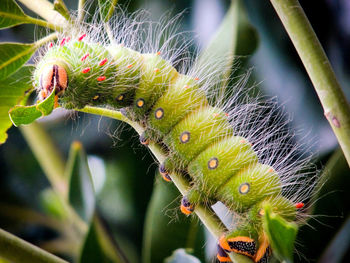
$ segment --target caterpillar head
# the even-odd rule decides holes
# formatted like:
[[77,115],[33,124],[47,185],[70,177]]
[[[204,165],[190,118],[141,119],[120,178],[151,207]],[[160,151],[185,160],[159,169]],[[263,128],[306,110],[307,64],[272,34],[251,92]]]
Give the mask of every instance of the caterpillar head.
[[39,79],[39,96],[40,100],[43,100],[51,94],[55,87],[55,93],[59,96],[64,93],[68,85],[68,75],[66,70],[65,67],[58,64],[46,64],[42,69],[42,71],[38,74],[40,74]]

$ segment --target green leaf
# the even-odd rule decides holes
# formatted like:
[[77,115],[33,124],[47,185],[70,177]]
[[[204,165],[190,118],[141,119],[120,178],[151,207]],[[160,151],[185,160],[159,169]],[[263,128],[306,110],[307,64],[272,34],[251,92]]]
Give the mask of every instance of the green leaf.
[[293,262],[293,256],[294,244],[298,230],[298,228],[296,224],[292,222],[287,221],[277,214],[273,213],[270,205],[266,205],[264,208],[265,214],[263,218],[263,224],[265,233],[266,232],[274,253],[281,261]]
[[118,245],[117,246],[111,235],[110,231],[107,230],[100,219],[97,214],[95,214],[91,223],[83,244],[79,260],[78,262],[85,263],[93,263],[97,262],[102,263],[112,263],[114,262],[119,263],[128,262]]
[[0,46],[0,81],[6,78],[12,74],[16,71],[29,60],[38,47],[36,44],[31,44],[11,43],[1,43]]
[[176,249],[170,257],[166,258],[164,262],[167,263],[200,263],[200,260],[197,258],[189,254],[184,250],[186,249]]
[[27,22],[28,16],[24,14],[23,10],[20,8],[14,0],[1,0],[0,9],[0,28],[6,28],[10,27]]
[[113,15],[116,5],[118,1],[119,0],[98,0],[99,8],[101,17],[104,22],[108,22],[112,15]]
[[68,195],[69,201],[78,214],[82,217],[85,222],[89,222],[93,213],[95,204],[95,197],[91,175],[88,165],[86,155],[80,142],[73,142],[71,146],[66,173],[67,178],[69,178],[69,191]]
[[193,67],[196,71],[198,70],[203,76],[207,75],[211,76],[213,71],[220,72],[216,77],[223,87],[226,86],[227,80],[230,76],[234,62],[234,56],[251,54],[257,48],[258,39],[256,31],[248,20],[241,0],[232,0],[230,7],[221,24],[208,45],[201,53]]
[[23,125],[32,123],[33,122],[40,117],[49,115],[53,110],[54,108],[55,92],[55,88],[48,97],[43,101],[34,105],[28,106],[26,106],[18,105],[10,109],[9,114],[10,118],[12,122],[15,126]]
[[[203,245],[205,242],[202,226],[195,220],[191,220],[191,218],[186,218],[179,210],[180,202],[174,202],[174,200],[179,200],[178,198],[180,194],[174,185],[162,181],[159,174],[158,174],[151,200],[147,211],[144,232],[143,249],[142,253],[144,263],[161,262],[175,250],[179,248],[184,248],[191,249],[198,258],[204,259],[204,250]],[[169,214],[169,211],[171,211],[177,214]],[[173,220],[174,216],[178,219]]]
[[34,67],[30,66],[24,66],[14,74],[8,78],[4,80],[0,80],[0,144],[4,143],[8,137],[6,132],[12,125],[8,112],[15,105],[23,103],[26,99],[28,94],[33,90],[31,82],[31,73]]

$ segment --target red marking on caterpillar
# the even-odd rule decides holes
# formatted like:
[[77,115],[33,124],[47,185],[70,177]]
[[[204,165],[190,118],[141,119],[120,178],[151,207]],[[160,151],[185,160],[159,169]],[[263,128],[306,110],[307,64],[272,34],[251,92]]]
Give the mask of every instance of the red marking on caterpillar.
[[65,45],[66,39],[67,38],[63,38],[60,43],[60,45],[61,47]]
[[86,68],[85,67],[82,71],[82,73],[86,74],[87,73],[92,69],[89,67]]
[[52,48],[53,47],[53,43],[51,41],[48,45],[49,48]]
[[300,209],[304,207],[304,203],[300,202],[301,203],[296,203],[295,206],[297,209]]
[[68,43],[71,39],[72,38],[68,37],[66,39],[66,43]]
[[159,72],[160,69],[158,68],[156,68],[155,67],[154,72]]
[[197,77],[193,78],[196,80],[199,80],[199,78]]
[[81,61],[87,60],[85,59],[91,54],[88,53],[84,55],[81,59]]
[[86,36],[86,34],[81,35],[78,39],[78,41],[82,41]]
[[97,82],[98,80],[100,82],[105,80],[107,78],[104,76],[100,76],[97,78]]
[[108,59],[106,58],[102,60],[99,64],[99,66],[101,66],[105,65],[108,61]]
[[162,53],[159,51],[155,54],[160,55]]
[[129,68],[133,67],[133,64],[131,64],[126,67]]
[[190,86],[186,85],[185,84],[184,89],[188,89],[189,87]]

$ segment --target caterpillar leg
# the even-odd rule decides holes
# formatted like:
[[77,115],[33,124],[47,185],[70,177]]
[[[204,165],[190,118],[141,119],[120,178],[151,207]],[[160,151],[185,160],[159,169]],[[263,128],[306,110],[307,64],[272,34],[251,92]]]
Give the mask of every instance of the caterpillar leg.
[[144,132],[141,134],[139,139],[141,144],[146,146],[149,145],[150,139],[147,133],[145,132],[147,131]]
[[167,164],[163,163],[159,166],[159,171],[162,177],[165,181],[170,182],[172,181],[171,176],[170,178],[167,168],[166,170],[166,165]]
[[256,254],[254,258],[254,261],[257,263],[267,263],[269,258],[270,257],[272,253],[271,248],[266,235],[264,234],[262,234],[260,239],[259,240],[259,247]]
[[219,262],[232,262],[229,256],[228,255],[222,247],[218,244],[217,247],[217,258]]
[[188,200],[187,196],[183,196],[182,201],[181,199],[181,204],[180,209],[182,213],[188,216],[189,215],[193,212],[195,207],[193,203],[192,203]]

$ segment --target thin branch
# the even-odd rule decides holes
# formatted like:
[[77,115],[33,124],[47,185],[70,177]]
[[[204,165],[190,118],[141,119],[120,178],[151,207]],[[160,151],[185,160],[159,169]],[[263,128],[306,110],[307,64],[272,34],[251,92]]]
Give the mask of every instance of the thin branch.
[[329,61],[315,33],[302,8],[297,0],[270,0],[282,22],[300,57],[313,84],[323,107],[324,113],[334,132],[343,151],[350,167],[350,106],[346,99]]
[[40,263],[69,263],[66,261],[61,259],[56,256],[45,251],[17,237],[1,229],[0,230],[0,253],[1,257],[12,262]]
[[[199,218],[213,236],[218,240],[220,237],[226,230],[220,220],[213,211],[208,208],[201,205],[196,205],[194,212]],[[76,111],[98,115],[108,117],[122,121],[127,123],[137,131],[140,136],[144,132],[144,128],[140,125],[138,123],[134,122],[122,115],[120,111],[117,111],[96,107],[87,106],[82,109],[76,109]],[[189,183],[178,173],[171,173],[170,176],[173,182],[178,189],[182,195],[186,195],[190,187]],[[150,142],[148,147],[157,159],[160,164],[166,159],[166,155],[160,146],[154,142]],[[251,259],[245,256],[238,254],[234,253],[230,253],[229,255],[232,261],[238,263],[252,263]]]
[[68,23],[66,19],[60,14],[56,11],[55,12],[53,4],[46,0],[17,0],[20,2],[26,6],[26,7],[34,12],[46,20],[54,25],[59,28],[63,28],[67,26]]

